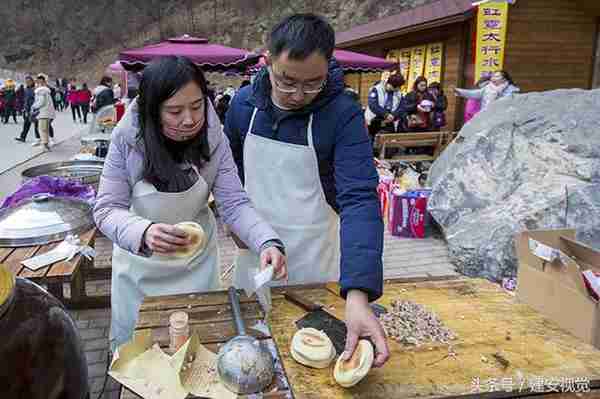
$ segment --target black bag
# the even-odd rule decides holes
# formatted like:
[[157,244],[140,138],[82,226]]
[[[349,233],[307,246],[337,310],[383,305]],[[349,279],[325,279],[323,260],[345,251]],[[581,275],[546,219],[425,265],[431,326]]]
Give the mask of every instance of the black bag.
[[31,122],[35,122],[38,118],[40,111],[38,108],[33,109],[32,107],[31,112],[29,116],[31,121]]

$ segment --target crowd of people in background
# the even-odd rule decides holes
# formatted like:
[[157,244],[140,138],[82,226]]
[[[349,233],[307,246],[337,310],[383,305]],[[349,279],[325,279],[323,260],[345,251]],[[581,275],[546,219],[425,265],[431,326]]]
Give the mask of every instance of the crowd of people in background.
[[[439,131],[447,125],[445,114],[448,106],[448,100],[439,82],[428,82],[425,77],[418,77],[415,81],[409,92],[403,95],[401,91],[406,82],[400,72],[390,74],[387,80],[378,82],[370,89],[368,97],[368,105],[365,111],[365,118],[370,135],[373,139],[377,133],[432,132]],[[480,80],[472,90],[455,88],[455,95],[467,99],[465,110],[465,123],[469,121],[476,113],[487,108],[492,102],[520,91],[506,71],[498,71],[490,76]],[[358,101],[357,94],[347,87],[348,95],[355,95]]]
[[406,95],[402,95],[401,89],[406,83],[404,77],[399,73],[393,73],[387,80],[376,83],[369,92],[367,108],[365,112],[365,118],[368,125],[369,134],[373,139],[376,134],[383,132],[392,133],[438,131],[445,127],[446,123],[445,113],[448,103],[447,98],[439,82],[433,82],[429,83],[425,77],[420,77],[416,79],[411,90]]
[[[52,123],[56,117],[56,113],[70,109],[74,123],[87,124],[89,112],[96,113],[105,106],[114,104],[121,96],[121,88],[118,83],[113,85],[112,77],[104,76],[92,92],[86,82],[79,84],[74,81],[69,83],[66,79],[56,79],[55,84],[50,85],[46,74],[41,73],[34,76],[26,75],[24,83],[19,85],[11,79],[6,79],[0,89],[0,122],[6,124],[13,122],[17,124],[21,121],[17,118],[22,118],[22,128],[15,140],[24,144],[32,126],[34,127],[35,139],[31,146],[41,146],[48,151],[54,144],[54,130]],[[129,103],[137,94],[137,89],[129,88],[125,102]]]
[[[96,113],[102,108],[113,104],[122,97],[126,106],[137,96],[136,87],[128,87],[127,93],[123,93],[119,84],[114,84],[110,76],[104,76],[93,91],[84,83],[78,84],[74,82],[68,83],[66,79],[57,79],[55,85],[50,86],[45,79],[40,79],[44,74],[39,74],[34,81],[33,77],[28,76],[24,85],[18,85],[8,78],[0,90],[0,121],[5,124],[12,122],[17,123],[20,115],[23,119],[23,129],[15,140],[25,142],[30,129],[33,125],[36,139],[32,145],[36,146],[43,145],[49,149],[53,144],[54,131],[52,124],[55,112],[61,112],[70,108],[74,123],[87,124],[89,112]],[[370,90],[368,96],[368,104],[365,108],[365,119],[370,137],[374,140],[375,135],[382,133],[421,132],[439,131],[446,127],[446,111],[449,103],[440,82],[430,82],[424,77],[418,77],[408,92],[402,92],[406,82],[402,74],[396,71],[385,80],[377,82]],[[475,114],[485,109],[494,101],[520,91],[506,71],[499,71],[488,77],[482,79],[471,89],[455,88],[455,95],[466,99],[464,123],[468,122]],[[218,118],[224,125],[226,114],[238,90],[252,83],[244,79],[237,90],[231,85],[221,90],[215,90],[209,86],[209,94],[213,101]],[[40,134],[40,119],[48,119],[47,128],[48,139],[46,144]],[[48,104],[38,99],[37,91],[45,82]],[[42,114],[50,114],[49,118],[35,117],[39,112],[40,104],[52,108]],[[347,85],[345,89],[346,94],[360,102],[360,95]],[[41,124],[46,127],[46,121]]]
[[67,91],[66,97],[66,101],[71,110],[73,121],[75,124],[76,122],[87,124],[87,117],[90,110],[90,104],[92,97],[92,92],[88,89],[87,83],[83,83],[80,87],[74,84],[70,85]]

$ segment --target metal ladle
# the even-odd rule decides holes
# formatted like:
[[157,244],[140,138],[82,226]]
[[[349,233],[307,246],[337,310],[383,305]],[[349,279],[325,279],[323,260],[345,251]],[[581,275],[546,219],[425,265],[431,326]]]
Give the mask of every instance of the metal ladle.
[[237,291],[234,287],[230,287],[228,293],[238,336],[231,339],[219,350],[217,362],[217,370],[221,381],[226,388],[237,394],[251,394],[261,392],[272,382],[274,374],[274,361],[268,348],[257,339],[246,334]]

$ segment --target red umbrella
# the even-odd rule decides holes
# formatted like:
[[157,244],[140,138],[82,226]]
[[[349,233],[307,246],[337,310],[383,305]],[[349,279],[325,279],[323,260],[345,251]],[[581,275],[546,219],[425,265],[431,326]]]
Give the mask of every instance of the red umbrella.
[[[395,62],[384,59],[346,50],[335,49],[333,55],[344,71],[345,72],[380,72],[397,68],[398,64]],[[260,61],[255,65],[249,68],[250,73],[255,73],[267,64],[262,56]]]
[[192,37],[188,35],[184,35],[180,37],[169,39],[154,45],[149,45],[141,48],[125,50],[119,54],[119,60],[125,69],[130,70],[141,70],[151,61],[156,58],[170,55],[185,56],[201,67],[206,71],[213,71],[242,70],[256,63],[261,56],[242,49],[233,48],[209,43],[207,39]]
[[391,70],[397,68],[398,64],[396,62],[385,60],[387,59],[367,55],[346,50],[336,49],[334,51],[334,57],[342,67],[345,72],[381,72],[385,70]]

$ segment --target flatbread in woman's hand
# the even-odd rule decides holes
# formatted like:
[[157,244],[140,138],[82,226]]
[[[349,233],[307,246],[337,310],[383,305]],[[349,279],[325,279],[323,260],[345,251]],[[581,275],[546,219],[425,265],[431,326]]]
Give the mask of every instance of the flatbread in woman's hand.
[[196,254],[204,249],[206,245],[206,235],[201,225],[197,223],[193,222],[181,222],[174,226],[184,231],[188,234],[188,237],[191,241],[191,243],[185,247],[182,247],[171,254],[169,254],[170,257],[179,258],[188,258]]

